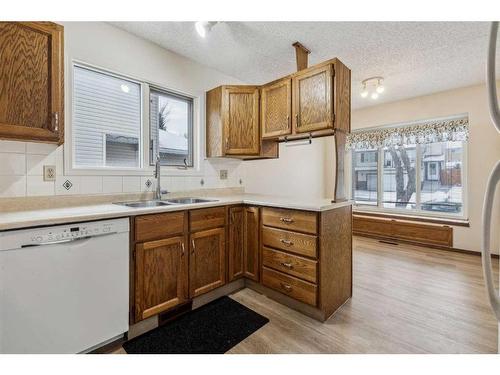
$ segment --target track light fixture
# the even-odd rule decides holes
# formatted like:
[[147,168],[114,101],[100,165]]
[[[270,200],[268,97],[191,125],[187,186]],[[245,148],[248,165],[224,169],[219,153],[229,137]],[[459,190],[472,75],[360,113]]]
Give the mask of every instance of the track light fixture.
[[385,87],[383,85],[383,77],[378,76],[376,77],[371,77],[366,79],[362,81],[362,88],[360,94],[362,98],[367,98],[369,95],[372,100],[378,99],[379,95],[385,91]]

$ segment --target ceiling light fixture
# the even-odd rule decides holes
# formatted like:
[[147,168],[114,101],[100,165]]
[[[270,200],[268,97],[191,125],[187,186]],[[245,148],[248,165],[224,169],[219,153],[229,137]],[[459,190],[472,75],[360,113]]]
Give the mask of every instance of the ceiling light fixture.
[[210,21],[197,21],[195,24],[195,28],[200,37],[205,38],[215,24],[219,23],[218,22]]
[[370,95],[370,98],[374,100],[378,99],[379,95],[385,91],[385,87],[383,85],[383,77],[377,76],[375,77],[371,77],[366,79],[362,81],[362,89],[360,93],[362,98],[366,98]]

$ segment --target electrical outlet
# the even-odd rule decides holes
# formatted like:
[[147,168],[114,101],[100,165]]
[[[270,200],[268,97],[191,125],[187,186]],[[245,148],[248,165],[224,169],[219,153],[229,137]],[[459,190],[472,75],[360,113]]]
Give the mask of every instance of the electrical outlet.
[[56,166],[50,165],[44,165],[43,168],[44,177],[44,181],[55,181],[56,179]]
[[227,180],[228,176],[228,170],[220,170],[220,179],[223,180]]

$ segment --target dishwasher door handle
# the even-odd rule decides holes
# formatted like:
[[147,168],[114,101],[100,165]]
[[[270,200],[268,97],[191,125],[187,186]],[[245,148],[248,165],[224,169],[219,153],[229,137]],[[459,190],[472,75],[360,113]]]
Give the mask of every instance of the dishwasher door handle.
[[63,239],[62,240],[50,241],[40,243],[26,244],[21,246],[21,248],[33,247],[40,246],[49,245],[60,244],[71,243],[86,240],[88,239],[101,237],[114,234],[117,234],[117,232],[107,232],[109,233],[105,233],[98,235],[93,235],[75,238]]

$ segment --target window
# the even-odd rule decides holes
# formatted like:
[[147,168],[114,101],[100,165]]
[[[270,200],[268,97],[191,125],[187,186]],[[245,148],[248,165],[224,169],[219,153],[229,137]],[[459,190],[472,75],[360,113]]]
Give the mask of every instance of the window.
[[353,132],[347,136],[347,147],[352,149],[352,195],[356,204],[365,206],[369,209],[375,209],[425,215],[466,217],[465,205],[466,151],[468,136],[468,118],[465,114],[446,118],[420,121],[409,124],[368,129]]
[[[355,198],[356,202],[369,205],[377,205],[378,181],[378,175],[377,160],[378,150],[364,150],[362,151],[353,151],[353,195]],[[372,160],[367,162],[366,160]]]
[[73,90],[73,135],[74,167],[79,168],[102,168],[106,167],[119,168],[141,168],[141,84],[114,75],[75,65],[73,72],[74,85]]
[[150,160],[153,165],[159,152],[161,165],[190,167],[193,166],[193,99],[191,98],[155,89],[150,89],[150,133],[151,155]]

